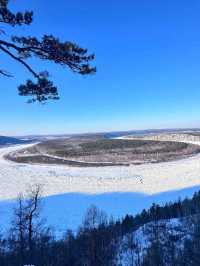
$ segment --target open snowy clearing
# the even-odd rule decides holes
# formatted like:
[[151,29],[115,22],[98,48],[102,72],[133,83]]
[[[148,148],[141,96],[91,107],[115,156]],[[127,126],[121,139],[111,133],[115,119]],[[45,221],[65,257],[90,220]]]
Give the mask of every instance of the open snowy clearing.
[[[4,158],[5,155],[11,152],[30,146],[30,144],[26,145],[21,145],[10,147],[0,149],[0,200],[17,198],[18,193],[25,191],[27,189],[27,185],[37,183],[44,185],[44,196],[73,192],[95,194],[117,192],[132,192],[148,194],[149,195],[168,191],[177,190],[200,185],[200,154],[181,160],[170,162],[166,162],[154,164],[149,164],[125,166],[97,167],[81,167],[83,168],[69,166],[53,165],[40,165],[20,164],[9,161]],[[200,146],[200,143],[194,142]]]

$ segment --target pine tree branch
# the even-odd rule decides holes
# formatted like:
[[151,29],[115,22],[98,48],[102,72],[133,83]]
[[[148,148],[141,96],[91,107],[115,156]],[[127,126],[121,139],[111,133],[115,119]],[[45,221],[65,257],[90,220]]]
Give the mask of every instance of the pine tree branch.
[[39,74],[36,73],[25,61],[18,57],[13,54],[8,50],[1,45],[0,44],[0,49],[4,52],[6,53],[11,57],[25,66],[26,69],[33,74],[34,77],[39,79],[40,78]]

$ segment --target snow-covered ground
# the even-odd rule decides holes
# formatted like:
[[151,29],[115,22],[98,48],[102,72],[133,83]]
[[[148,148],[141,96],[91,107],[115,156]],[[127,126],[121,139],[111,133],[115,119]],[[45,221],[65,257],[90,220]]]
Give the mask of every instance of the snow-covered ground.
[[185,239],[190,239],[193,233],[194,226],[194,222],[191,217],[186,217],[182,218],[176,218],[165,220],[161,220],[158,222],[151,222],[144,225],[135,231],[131,233],[126,234],[122,239],[119,246],[118,253],[118,260],[117,265],[123,266],[136,265],[138,261],[142,261],[145,255],[147,250],[152,243],[152,241],[156,239],[155,230],[154,228],[156,228],[158,236],[159,242],[167,246],[169,245],[169,240],[171,244],[173,239],[175,235],[176,239],[173,243],[175,246],[175,250],[176,254],[183,248]]
[[200,154],[181,160],[170,162],[165,162],[154,164],[133,165],[129,166],[95,167],[78,167],[55,165],[41,165],[19,164],[4,159],[4,155],[17,149],[20,149],[26,147],[26,145],[20,145],[16,147],[9,147],[0,149],[0,200],[11,199],[15,198],[19,192],[23,192],[27,188],[27,184],[32,184],[36,183],[44,185],[44,196],[71,192],[86,193],[90,193],[94,194],[112,192],[133,192],[149,194],[161,193],[167,191],[183,189],[189,187],[200,185]]
[[[12,147],[8,147],[0,149],[0,202],[0,214],[4,213],[3,218],[5,221],[9,218],[7,206],[13,205],[6,200],[15,199],[19,193],[25,191],[30,184],[43,184],[44,196],[50,196],[46,198],[45,214],[54,225],[60,224],[60,228],[64,225],[75,228],[81,222],[81,218],[86,208],[92,204],[95,204],[116,218],[127,213],[134,213],[148,207],[154,201],[160,203],[175,199],[180,195],[187,195],[191,196],[192,192],[200,188],[200,154],[182,160],[153,164],[149,164],[125,166],[101,167],[73,167],[69,166],[41,165],[20,164],[6,160],[4,156],[10,152],[27,147],[28,145],[20,145]],[[182,193],[178,191],[188,191],[188,193]],[[200,143],[194,143],[199,145]],[[172,192],[173,196],[170,196]]]

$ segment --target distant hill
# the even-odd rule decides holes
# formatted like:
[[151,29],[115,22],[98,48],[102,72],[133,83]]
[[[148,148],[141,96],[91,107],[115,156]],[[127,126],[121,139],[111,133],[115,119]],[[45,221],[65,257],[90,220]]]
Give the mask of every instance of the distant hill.
[[196,134],[194,135],[200,134],[200,129],[198,128],[184,128],[186,129],[180,128],[182,129],[176,128],[178,129],[154,129],[138,130],[120,131],[108,132],[102,133],[104,136],[104,138],[114,138],[118,137],[131,135],[136,136],[142,136],[154,134],[160,134],[167,133],[165,134],[176,133],[185,133]]
[[0,136],[0,146],[8,145],[23,144],[30,142],[28,141],[17,138],[4,136]]

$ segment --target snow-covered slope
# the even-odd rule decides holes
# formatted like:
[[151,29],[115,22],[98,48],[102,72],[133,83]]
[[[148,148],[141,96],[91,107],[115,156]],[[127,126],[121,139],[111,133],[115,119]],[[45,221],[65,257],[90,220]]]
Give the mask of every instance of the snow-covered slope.
[[169,246],[169,242],[171,242],[170,244],[175,246],[176,253],[183,248],[184,241],[192,236],[193,230],[193,225],[191,217],[185,218],[177,218],[166,220],[161,220],[157,222],[151,222],[142,226],[137,230],[131,233],[125,235],[119,242],[118,256],[117,265],[120,266],[124,266],[137,265],[137,262],[141,262],[146,254],[147,249],[149,248],[152,243],[158,241],[167,247]]

